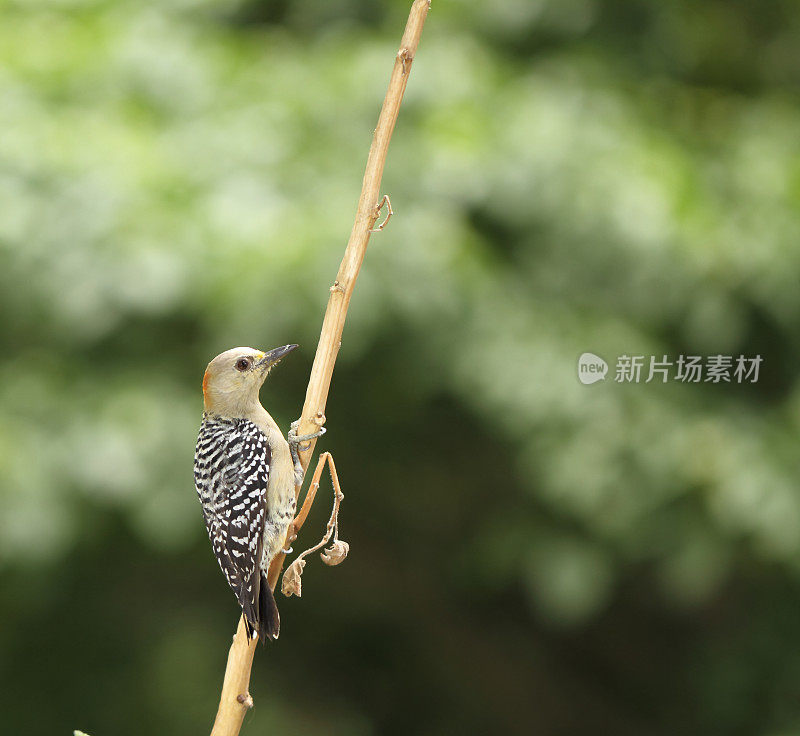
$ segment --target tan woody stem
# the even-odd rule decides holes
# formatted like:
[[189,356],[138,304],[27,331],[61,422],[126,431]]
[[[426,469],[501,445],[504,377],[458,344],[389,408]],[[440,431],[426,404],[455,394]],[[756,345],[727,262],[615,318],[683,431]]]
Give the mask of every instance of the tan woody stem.
[[[301,435],[313,433],[325,422],[324,414],[332,376],[350,301],[371,234],[384,201],[380,194],[380,186],[389,145],[431,0],[414,0],[395,61],[389,84],[371,144],[353,228],[335,281],[332,286],[297,432]],[[241,619],[229,653],[219,707],[211,736],[235,736],[239,733],[244,716],[253,703],[248,691],[251,666],[256,647],[247,636]],[[279,555],[270,571],[269,581],[274,590],[283,561],[283,555]],[[312,440],[299,455],[304,471],[308,466],[316,443]]]

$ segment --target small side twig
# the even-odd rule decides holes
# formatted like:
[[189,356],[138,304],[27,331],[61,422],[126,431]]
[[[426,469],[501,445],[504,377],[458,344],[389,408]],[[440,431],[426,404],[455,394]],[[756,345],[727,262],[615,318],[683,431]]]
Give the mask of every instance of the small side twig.
[[386,193],[375,208],[376,220],[385,203],[387,209],[387,213],[385,219],[381,223],[370,229],[371,233],[382,231],[387,224],[394,213],[392,208],[390,199]]
[[331,454],[326,452],[320,455],[302,506],[300,510],[293,521],[293,533],[297,534],[304,524],[315,498],[316,493],[319,487],[320,478],[326,462],[327,457]]
[[[334,493],[333,508],[323,538],[315,545],[307,549],[297,556],[284,573],[281,588],[283,594],[288,597],[294,595],[301,596],[301,576],[306,563],[305,557],[317,551],[332,541],[331,547],[327,549],[320,555],[323,562],[330,566],[338,565],[345,559],[349,551],[349,544],[339,539],[339,511],[344,495],[341,489],[333,458],[329,452],[325,452],[320,456],[315,475],[300,513],[310,507],[319,484],[319,477],[326,462],[329,466]],[[295,520],[295,531],[299,528],[305,520],[305,515],[301,520],[298,514],[299,525]]]
[[[299,532],[305,522],[307,517],[314,502],[319,485],[321,475],[326,463],[327,457],[331,453],[322,453],[318,459],[316,467],[304,499],[303,505],[298,513],[293,520],[287,533],[286,545],[292,545],[297,538]],[[277,579],[280,572],[280,565],[278,559],[273,559],[268,575],[268,580]]]

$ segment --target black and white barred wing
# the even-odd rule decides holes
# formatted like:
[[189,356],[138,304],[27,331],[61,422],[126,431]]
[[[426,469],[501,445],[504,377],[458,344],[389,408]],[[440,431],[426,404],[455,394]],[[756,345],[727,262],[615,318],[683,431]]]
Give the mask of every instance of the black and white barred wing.
[[245,419],[229,420],[206,418],[201,427],[195,454],[195,483],[213,550],[230,586],[236,594],[249,625],[255,628],[259,621],[260,562],[265,515],[270,457],[270,449],[265,436],[255,425]]

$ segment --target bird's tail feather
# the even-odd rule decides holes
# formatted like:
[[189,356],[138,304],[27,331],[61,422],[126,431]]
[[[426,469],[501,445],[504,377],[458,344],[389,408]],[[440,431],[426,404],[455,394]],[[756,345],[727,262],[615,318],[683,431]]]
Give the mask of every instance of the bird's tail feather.
[[280,619],[275,598],[265,575],[257,573],[258,577],[254,578],[258,591],[256,600],[251,601],[246,597],[240,600],[244,617],[245,627],[248,637],[252,639],[256,633],[262,643],[278,638],[280,625]]
[[280,625],[280,618],[276,602],[272,591],[268,583],[266,576],[262,576],[259,594],[258,611],[259,625],[258,629],[259,637],[263,643],[269,640],[277,639],[279,635]]

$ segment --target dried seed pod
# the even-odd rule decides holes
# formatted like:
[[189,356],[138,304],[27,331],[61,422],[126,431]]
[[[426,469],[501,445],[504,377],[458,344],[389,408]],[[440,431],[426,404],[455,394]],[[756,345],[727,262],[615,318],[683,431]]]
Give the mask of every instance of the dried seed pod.
[[341,540],[335,540],[331,546],[320,553],[320,557],[325,564],[329,566],[334,566],[340,564],[346,558],[349,551],[349,544]]

